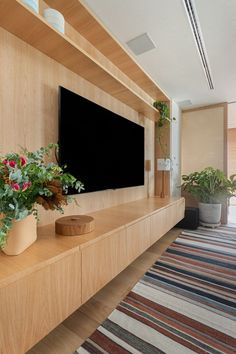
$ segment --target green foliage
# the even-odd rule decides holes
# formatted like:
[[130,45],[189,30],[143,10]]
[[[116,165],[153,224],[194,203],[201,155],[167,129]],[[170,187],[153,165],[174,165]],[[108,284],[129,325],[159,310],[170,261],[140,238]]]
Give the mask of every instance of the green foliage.
[[170,115],[170,111],[168,106],[165,102],[159,101],[155,101],[154,100],[153,105],[159,111],[160,115],[160,119],[158,121],[158,127],[162,127],[167,124],[167,125],[171,123],[172,120],[177,120],[173,117],[171,120]]
[[221,170],[208,167],[200,172],[194,172],[188,175],[182,175],[183,182],[181,186],[183,190],[189,193],[194,197],[201,202],[206,203],[222,203],[225,199],[235,195],[236,187],[236,174],[233,175],[228,179]]
[[57,144],[50,144],[46,147],[43,147],[34,152],[30,152],[22,148],[22,154],[14,153],[10,153],[0,158],[0,213],[2,217],[0,221],[0,248],[4,247],[7,239],[7,235],[12,226],[13,220],[21,220],[33,213],[37,219],[37,210],[35,206],[37,203],[42,205],[45,209],[57,210],[63,213],[63,206],[67,204],[70,200],[66,195],[69,187],[73,187],[79,192],[83,187],[82,183],[68,173],[64,172],[63,168],[52,162],[48,163],[44,162],[44,158],[50,154],[53,149],[58,149]]
[[174,118],[170,118],[170,112],[169,107],[166,102],[159,101],[155,101],[154,100],[153,105],[159,111],[160,117],[157,123],[157,140],[159,144],[164,158],[168,158],[169,157],[167,151],[168,151],[167,144],[163,142],[164,133],[164,129],[166,129],[170,124],[173,120],[177,120],[173,117]]

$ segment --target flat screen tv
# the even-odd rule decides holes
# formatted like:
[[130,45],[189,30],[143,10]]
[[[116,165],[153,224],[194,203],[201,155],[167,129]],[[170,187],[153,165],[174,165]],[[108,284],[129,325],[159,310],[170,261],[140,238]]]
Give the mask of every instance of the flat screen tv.
[[[59,86],[59,165],[67,165],[66,170],[80,180],[84,185],[84,193],[109,189],[115,189],[127,187],[144,185],[144,127],[132,122],[125,118],[67,89]],[[74,192],[70,190],[70,195]]]

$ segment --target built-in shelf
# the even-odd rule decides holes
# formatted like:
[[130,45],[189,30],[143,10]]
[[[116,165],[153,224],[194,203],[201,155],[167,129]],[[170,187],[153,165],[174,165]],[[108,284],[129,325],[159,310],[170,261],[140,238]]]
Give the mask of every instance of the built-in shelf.
[[[103,65],[97,58],[86,51],[66,35],[60,33],[48,24],[41,15],[35,13],[18,0],[0,0],[0,26],[48,56],[66,67],[73,72],[79,75],[135,110],[143,114],[148,118],[156,121],[158,117],[158,111],[152,105],[151,100],[146,100],[134,88],[135,83],[130,80],[130,86],[126,80],[122,80],[121,73],[117,74],[116,68],[107,58],[107,66],[103,59]],[[112,71],[112,65],[115,67]],[[96,48],[94,50],[96,54]]]
[[78,0],[45,0],[49,6],[56,9],[62,13],[69,24],[85,38],[95,47],[108,59],[134,82],[146,92],[153,99],[151,100],[169,101],[169,98],[143,69],[137,61],[130,54],[125,47],[120,44],[110,31],[106,28],[104,26],[100,19],[95,15],[84,1]]

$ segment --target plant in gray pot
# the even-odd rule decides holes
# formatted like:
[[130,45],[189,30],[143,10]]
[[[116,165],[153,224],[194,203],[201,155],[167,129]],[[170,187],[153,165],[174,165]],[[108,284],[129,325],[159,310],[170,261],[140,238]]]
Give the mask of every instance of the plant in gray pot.
[[182,178],[183,182],[181,186],[183,190],[189,193],[199,201],[199,214],[200,224],[207,226],[217,226],[220,224],[221,216],[222,203],[226,203],[229,197],[235,196],[236,188],[236,173],[228,178],[224,174],[222,170],[216,169],[212,167],[208,167],[203,170],[199,172],[194,172],[188,175],[183,175]]

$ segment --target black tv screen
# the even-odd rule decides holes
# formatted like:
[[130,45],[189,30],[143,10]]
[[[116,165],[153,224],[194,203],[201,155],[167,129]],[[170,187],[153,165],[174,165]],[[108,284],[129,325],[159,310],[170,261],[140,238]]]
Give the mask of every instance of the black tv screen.
[[109,189],[114,189],[135,186],[144,185],[144,127],[132,122],[125,118],[85,98],[62,87],[59,87],[59,165],[67,165],[66,170],[80,180],[84,185],[84,193]]

